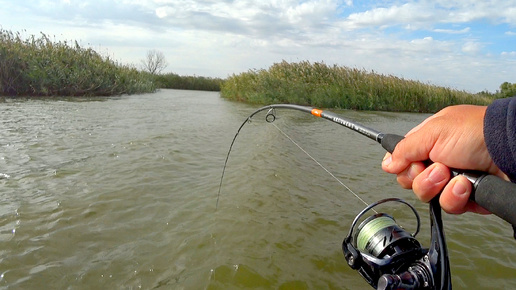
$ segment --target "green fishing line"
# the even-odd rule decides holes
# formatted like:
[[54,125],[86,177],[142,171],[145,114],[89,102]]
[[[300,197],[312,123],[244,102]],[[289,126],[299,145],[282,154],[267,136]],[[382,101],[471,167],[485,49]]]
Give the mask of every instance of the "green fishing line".
[[368,243],[374,236],[377,233],[383,229],[388,227],[397,225],[391,217],[387,216],[379,216],[366,223],[360,230],[357,237],[357,248],[361,251],[367,252],[366,247]]

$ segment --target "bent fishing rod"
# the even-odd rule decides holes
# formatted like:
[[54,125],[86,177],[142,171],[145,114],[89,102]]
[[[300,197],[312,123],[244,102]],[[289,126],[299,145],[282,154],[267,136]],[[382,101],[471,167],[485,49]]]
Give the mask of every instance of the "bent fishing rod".
[[[441,210],[437,196],[430,201],[429,206],[431,233],[430,248],[423,248],[415,237],[419,231],[420,225],[420,218],[415,208],[403,200],[396,198],[391,198],[378,201],[369,205],[358,214],[353,221],[347,236],[342,243],[342,249],[348,265],[355,270],[375,289],[451,289],[451,275],[441,215]],[[516,208],[516,185],[495,176],[480,172],[451,169],[452,176],[463,175],[473,184],[473,190],[470,199],[511,224],[516,229],[516,211],[511,210]],[[240,126],[231,143],[224,165],[217,198],[217,208],[224,174],[232,147],[242,128],[258,113],[267,110],[266,121],[270,123],[274,122],[276,118],[276,109],[291,109],[309,113],[315,116],[329,120],[361,134],[381,144],[383,148],[392,154],[397,144],[405,137],[394,134],[386,134],[335,114],[311,107],[288,104],[274,104],[260,108],[252,113]],[[360,219],[369,211],[379,205],[388,202],[397,202],[408,206],[415,215],[417,222],[417,230],[412,234],[405,231],[390,215],[383,213],[377,213],[365,219],[357,226]]]
[[[514,227],[516,227],[516,189],[516,184],[512,183],[494,175],[489,175],[485,172],[455,169],[450,169],[452,176],[464,175],[473,185],[473,190],[471,194],[470,199],[497,216],[508,222]],[[336,123],[361,134],[379,143],[387,151],[392,153],[397,145],[404,137],[396,134],[384,133],[368,127],[351,120],[346,119],[334,113],[310,107],[290,104],[272,104],[260,108],[252,113],[248,118],[241,126],[238,131],[240,131],[244,124],[261,111],[270,111],[266,117],[267,122],[272,122],[276,119],[274,109],[291,109],[301,111]]]

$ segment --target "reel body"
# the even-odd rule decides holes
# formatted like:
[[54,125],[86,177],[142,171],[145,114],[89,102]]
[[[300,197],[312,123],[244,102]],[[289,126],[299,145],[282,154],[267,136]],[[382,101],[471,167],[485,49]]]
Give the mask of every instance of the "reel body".
[[[448,279],[442,280],[441,270],[443,261],[445,266],[449,265],[446,257],[444,262],[437,251],[443,248],[436,243],[437,239],[432,238],[432,247],[428,249],[422,247],[416,237],[420,227],[420,218],[415,208],[401,199],[393,198],[379,201],[368,206],[356,216],[351,226],[348,236],[344,239],[342,247],[345,258],[351,268],[358,271],[361,276],[375,289],[452,289]],[[361,217],[375,206],[388,202],[399,202],[408,206],[413,212],[417,221],[417,230],[411,234],[398,225],[392,216],[384,213],[377,214],[367,217],[357,228],[356,225]],[[432,237],[437,234],[433,229]],[[449,276],[449,269],[445,269],[447,273]]]

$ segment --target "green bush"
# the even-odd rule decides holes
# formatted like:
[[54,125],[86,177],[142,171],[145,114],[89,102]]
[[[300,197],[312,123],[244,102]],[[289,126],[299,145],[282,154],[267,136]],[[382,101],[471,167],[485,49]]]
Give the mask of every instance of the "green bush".
[[500,89],[499,94],[503,98],[516,96],[516,83],[513,83],[505,82],[500,85]]
[[104,96],[150,92],[155,91],[155,86],[150,75],[140,72],[134,68],[122,65],[106,57],[103,57],[93,50],[80,47],[78,43],[58,42],[51,41],[48,36],[42,33],[39,38],[32,36],[23,40],[19,33],[14,33],[4,30],[0,30],[0,94],[6,96],[83,96],[100,95]]
[[237,75],[230,76],[221,86],[221,96],[228,99],[258,104],[287,103],[327,108],[340,108],[362,110],[402,111],[413,112],[435,112],[446,106],[465,103],[482,105],[489,104],[497,95],[485,93],[474,94],[400,78],[395,76],[384,75],[354,68],[335,66],[329,66],[323,63],[311,63],[307,61],[296,63],[283,62],[272,65],[268,70],[253,70]]

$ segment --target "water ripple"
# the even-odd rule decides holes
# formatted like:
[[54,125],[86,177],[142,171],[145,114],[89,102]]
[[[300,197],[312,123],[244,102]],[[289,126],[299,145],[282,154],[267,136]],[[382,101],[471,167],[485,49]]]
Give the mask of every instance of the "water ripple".
[[[58,289],[134,289],[138,288],[211,289],[269,288],[324,289],[332,288],[363,289],[369,287],[345,262],[340,247],[352,219],[365,206],[259,116],[241,132],[230,158],[220,197],[219,209],[215,208],[222,167],[233,133],[255,107],[244,104],[227,102],[214,93],[164,90],[156,94],[86,101],[66,100],[30,100],[1,103],[0,142],[0,288],[40,289],[41,285]],[[379,165],[383,152],[374,142],[369,143],[352,133],[319,120],[280,111],[276,123],[363,199],[370,202],[386,197],[399,196],[414,202],[425,219],[426,205],[417,202],[410,192],[400,190],[392,177],[382,172]],[[473,215],[444,216],[455,288],[515,288],[513,273],[516,267],[510,229],[496,218]],[[344,112],[375,127],[389,123],[389,129],[406,130],[425,117],[417,114]],[[430,233],[422,231],[420,240],[427,244]]]

